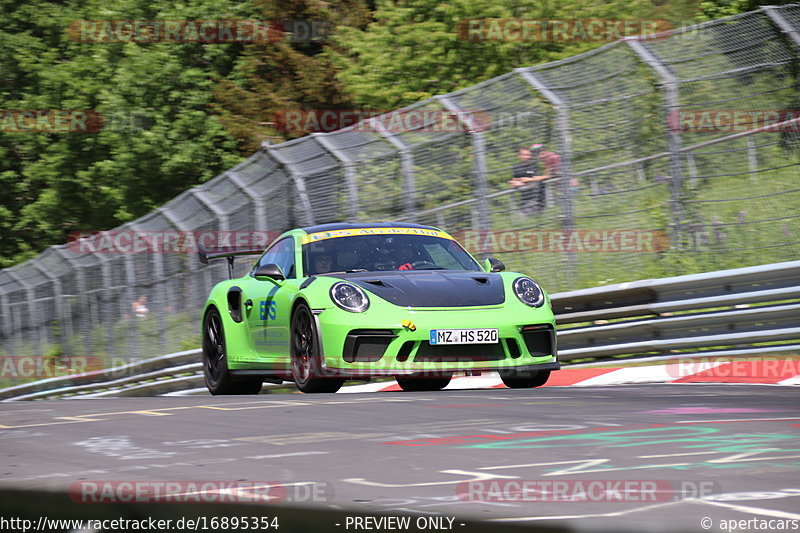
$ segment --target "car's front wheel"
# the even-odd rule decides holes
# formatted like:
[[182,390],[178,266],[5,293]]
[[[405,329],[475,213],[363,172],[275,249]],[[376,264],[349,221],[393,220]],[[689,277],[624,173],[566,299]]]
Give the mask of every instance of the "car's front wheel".
[[217,309],[212,307],[205,316],[203,328],[203,367],[206,386],[212,395],[259,394],[264,380],[255,378],[239,381],[235,381],[230,374],[227,364],[227,352],[222,321]]
[[511,388],[531,388],[543,386],[548,380],[550,375],[550,370],[543,370],[530,372],[509,370],[500,373],[501,378],[506,387]]
[[307,305],[301,303],[297,307],[292,318],[291,363],[291,373],[297,387],[303,393],[332,393],[338,391],[345,379],[322,376],[320,352],[317,332],[313,315]]
[[397,376],[396,380],[398,384],[403,390],[408,392],[421,391],[437,391],[442,389],[448,385],[452,378],[452,374],[448,374],[432,376],[427,376],[423,374],[413,374],[410,376]]

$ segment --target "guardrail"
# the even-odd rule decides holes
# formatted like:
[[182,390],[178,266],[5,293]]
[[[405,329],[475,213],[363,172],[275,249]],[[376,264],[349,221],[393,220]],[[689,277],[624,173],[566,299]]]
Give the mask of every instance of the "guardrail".
[[11,398],[18,399],[36,399],[66,394],[88,391],[99,392],[115,383],[122,385],[141,382],[154,378],[146,376],[156,376],[159,371],[164,375],[172,376],[176,375],[176,369],[188,365],[194,367],[196,371],[202,370],[199,360],[200,349],[195,349],[161,356],[101,370],[78,374],[55,377],[22,384],[0,390],[0,400]]
[[[800,261],[781,263],[668,278],[644,280],[554,294],[551,299],[558,323],[559,360],[566,363],[587,359],[600,359],[671,354],[676,357],[692,355],[723,356],[734,357],[759,353],[800,352]],[[0,400],[24,400],[83,395],[104,396],[148,396],[203,386],[199,349],[176,353],[91,373],[46,379],[0,390]],[[283,385],[270,385],[273,389],[287,387]]]
[[798,341],[780,348],[772,345],[769,351],[800,351],[800,260],[759,266],[652,280],[646,280],[555,294],[551,297],[559,325],[559,358],[563,361],[574,361],[578,359],[645,354],[662,354],[666,352],[717,348],[713,355],[744,355],[757,353],[765,348],[756,344]]

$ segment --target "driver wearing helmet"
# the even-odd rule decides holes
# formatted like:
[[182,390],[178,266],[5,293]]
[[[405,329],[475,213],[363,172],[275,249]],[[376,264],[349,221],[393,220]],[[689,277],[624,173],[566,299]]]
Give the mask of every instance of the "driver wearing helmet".
[[315,274],[321,274],[331,272],[333,269],[333,262],[330,254],[326,252],[323,252],[316,255],[313,262]]
[[414,263],[419,260],[419,255],[417,250],[411,245],[407,243],[401,243],[397,249],[398,266],[397,270],[414,270]]

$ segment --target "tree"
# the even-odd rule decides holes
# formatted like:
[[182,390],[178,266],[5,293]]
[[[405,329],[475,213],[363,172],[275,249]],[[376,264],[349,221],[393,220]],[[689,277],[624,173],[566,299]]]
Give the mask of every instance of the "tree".
[[352,108],[352,104],[344,94],[343,86],[335,77],[335,65],[322,53],[334,28],[352,27],[363,24],[368,19],[368,12],[362,0],[345,0],[326,4],[305,0],[286,2],[274,0],[260,0],[258,4],[264,20],[270,21],[284,32],[283,38],[272,42],[259,42],[247,46],[230,76],[219,82],[214,91],[215,108],[228,131],[239,141],[240,148],[247,154],[257,150],[263,140],[280,141],[310,133],[304,130],[287,131],[280,128],[279,116],[286,111],[299,109],[312,110],[341,109]]
[[185,7],[166,1],[122,0],[109,9],[101,0],[60,3],[37,0],[25,3],[0,5],[5,23],[0,32],[0,53],[5,59],[0,66],[0,110],[90,110],[106,120],[100,131],[55,133],[2,130],[0,147],[0,266],[7,266],[40,252],[46,245],[63,243],[71,232],[108,229],[141,216],[190,187],[202,183],[240,160],[233,140],[211,114],[213,76],[227,76],[241,50],[242,44],[158,43],[115,42],[111,43],[79,42],[67,30],[75,20],[155,19],[186,20],[253,18],[253,7],[224,0],[202,0]]
[[704,20],[711,20],[756,10],[765,5],[784,5],[794,3],[794,0],[707,0],[700,3],[700,7],[701,11],[700,18]]
[[[600,4],[586,0],[563,2],[524,0],[455,0],[445,3],[434,0],[379,0],[371,23],[361,28],[338,28],[333,41],[334,47],[326,53],[339,68],[338,77],[356,102],[374,110],[388,110],[439,94],[450,92],[508,72],[517,67],[529,66],[568,57],[606,43],[592,39],[581,40],[580,33],[576,42],[546,41],[531,34],[531,40],[507,38],[498,33],[492,34],[490,19],[569,19],[655,19],[669,15],[674,18],[673,7],[635,0],[618,0]],[[480,39],[480,34],[468,32],[470,20],[483,20],[486,40]]]

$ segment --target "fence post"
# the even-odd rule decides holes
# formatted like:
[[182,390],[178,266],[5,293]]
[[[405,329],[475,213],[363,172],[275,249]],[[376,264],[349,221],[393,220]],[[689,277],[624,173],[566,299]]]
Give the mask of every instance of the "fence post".
[[[70,267],[75,274],[76,280],[76,285],[73,289],[76,295],[82,310],[87,311],[91,314],[84,273],[82,268],[76,262],[70,253],[65,252],[62,246],[55,246],[54,249]],[[73,333],[77,330],[83,341],[85,351],[85,355],[92,355],[92,348],[89,337],[81,330],[80,321],[76,324],[73,318],[73,313],[71,307],[68,313],[71,327]],[[90,323],[99,324],[99,321],[95,321],[90,318]]]
[[13,330],[12,315],[7,299],[5,291],[0,290],[0,316],[0,339],[3,339],[2,346],[7,349],[12,347]]
[[[180,298],[174,300],[187,302],[192,318],[198,318],[194,314],[198,307],[198,299],[204,301],[206,296],[205,292],[210,286],[209,271],[217,267],[216,265],[209,268],[203,269],[202,274],[206,282],[200,282],[200,276],[193,273],[189,262],[193,260],[199,265],[199,261],[196,257],[186,256],[184,265],[186,269],[185,283],[181,288],[183,293]],[[163,217],[179,231],[184,232],[191,231],[182,222],[165,207],[161,207],[157,209]]]
[[[474,169],[475,175],[475,190],[477,198],[477,213],[478,227],[473,229],[484,230],[489,230],[491,225],[489,215],[487,195],[487,180],[488,168],[486,162],[486,148],[484,134],[474,123],[472,117],[468,117],[464,111],[445,95],[440,95],[435,97],[447,110],[455,113],[460,123],[464,125],[468,130],[472,140]],[[482,244],[481,253],[485,255]]]
[[748,162],[750,174],[750,180],[754,183],[758,181],[758,167],[757,148],[754,140],[752,135],[746,138],[748,150]]
[[272,146],[268,144],[262,144],[262,148],[285,169],[289,176],[293,181],[299,197],[303,216],[302,224],[307,225],[313,225],[314,221],[313,210],[305,184],[304,178],[294,170],[291,164]]
[[[164,255],[164,249],[154,249],[149,252],[143,252],[153,256],[149,262],[153,272],[147,277],[152,281],[151,300],[148,301],[150,314],[157,314],[158,340],[161,351],[167,350],[166,341],[167,318],[164,310],[167,299],[163,293],[163,287],[159,288],[158,285],[165,282]],[[140,231],[137,224],[134,222],[128,225],[135,232]],[[132,320],[136,321],[135,313],[132,312]],[[147,230],[141,229],[142,233],[146,233]],[[143,354],[135,354],[140,357]],[[135,261],[132,256],[131,262]]]
[[139,349],[138,326],[135,315],[132,311],[132,304],[137,298],[136,289],[136,281],[134,260],[132,255],[128,253],[123,253],[125,267],[127,290],[126,289],[127,298],[125,302],[121,302],[122,306],[122,316],[130,315],[130,320],[128,329],[129,335],[129,348],[127,351],[127,362],[131,362],[132,356],[136,357],[140,356]]
[[404,184],[406,189],[405,200],[405,217],[413,222],[416,221],[417,202],[416,195],[415,177],[413,168],[414,162],[413,155],[408,146],[403,143],[401,139],[391,132],[386,129],[383,125],[374,118],[369,118],[369,124],[371,129],[379,134],[397,149],[400,155],[401,169],[404,179]]
[[112,285],[111,280],[112,280],[109,263],[112,259],[106,254],[94,254],[98,260],[102,279],[99,286],[104,287],[97,291],[97,295],[98,303],[101,309],[100,316],[100,320],[105,322],[103,329],[107,350],[112,357],[116,356],[119,352],[117,344],[114,340],[114,313],[110,312],[108,292],[113,291],[119,293],[121,297],[124,291]]
[[348,193],[350,200],[348,210],[351,220],[356,221],[360,219],[359,215],[360,207],[358,190],[354,162],[348,155],[337,148],[327,139],[324,133],[315,132],[311,134],[313,139],[317,141],[324,149],[340,162],[344,170]]
[[[559,169],[562,195],[563,199],[562,212],[562,226],[566,233],[575,230],[575,220],[573,200],[573,190],[571,184],[573,177],[571,165],[572,143],[568,106],[567,104],[556,91],[548,87],[544,81],[528,69],[514,69],[517,73],[552,105],[556,115],[556,129],[559,142],[559,152],[560,158]],[[565,252],[567,261],[568,275],[571,279],[577,279],[577,259],[574,251]]]
[[695,156],[693,152],[687,152],[686,155],[687,166],[690,179],[690,184],[694,187],[696,187],[698,182],[697,178],[698,172]]
[[681,158],[681,140],[679,128],[669,126],[677,121],[671,120],[671,114],[679,110],[679,80],[667,65],[661,61],[649,50],[645,44],[635,38],[629,38],[625,41],[637,56],[655,72],[661,80],[664,91],[665,124],[669,155],[669,166],[671,177],[669,181],[671,211],[674,243],[679,243],[684,219],[683,197],[684,182]]
[[[54,339],[59,346],[64,349],[66,336],[64,332],[65,324],[65,314],[63,306],[63,292],[61,282],[57,277],[53,275],[42,265],[37,257],[31,260],[30,264],[40,272],[51,282],[53,289],[52,294],[52,298],[55,320],[58,325],[58,332]],[[50,320],[46,320],[45,323],[50,322]]]
[[229,170],[226,174],[227,178],[242,192],[249,197],[255,208],[255,212],[254,231],[265,231],[269,230],[267,219],[266,206],[263,198],[250,190],[241,176],[237,171]]
[[212,212],[216,217],[219,223],[219,231],[229,231],[228,217],[201,188],[191,188],[189,192],[193,196]]
[[779,8],[775,6],[764,6],[760,8],[783,33],[799,47],[800,47],[800,28],[796,28],[791,22],[787,21],[783,15],[779,12]]
[[[24,289],[27,297],[27,303],[23,304],[28,307],[28,316],[31,326],[31,330],[36,329],[38,333],[35,343],[34,355],[41,355],[42,347],[41,337],[42,329],[36,325],[37,318],[34,305],[35,295],[32,287],[27,283],[11,269],[6,269],[5,271],[18,285]],[[24,330],[22,317],[20,317],[20,334]]]

